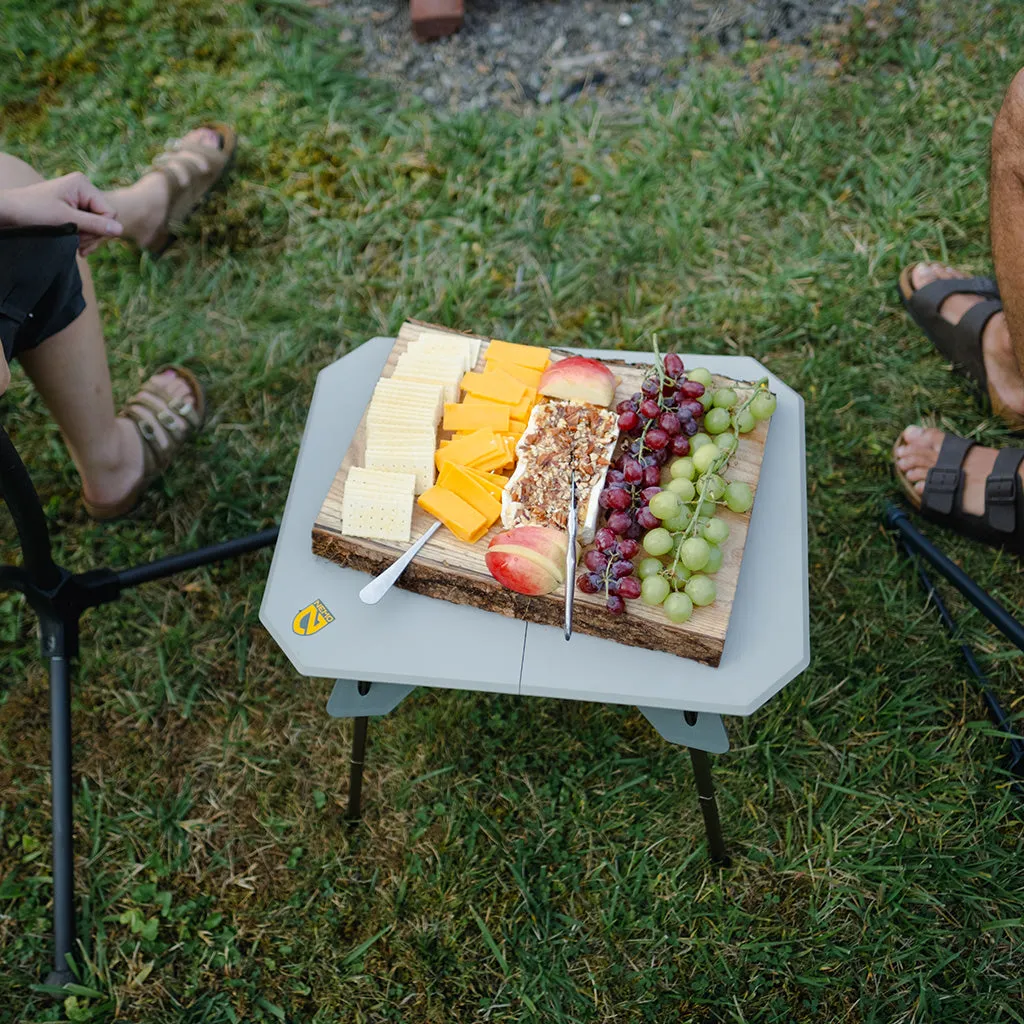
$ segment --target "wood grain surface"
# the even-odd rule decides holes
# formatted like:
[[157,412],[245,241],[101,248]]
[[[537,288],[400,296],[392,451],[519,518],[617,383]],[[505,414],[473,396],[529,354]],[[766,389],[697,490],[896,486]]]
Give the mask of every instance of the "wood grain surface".
[[[626,614],[614,617],[605,610],[603,596],[576,593],[573,623],[574,631],[718,666],[723,651],[751,514],[756,513],[756,500],[753,512],[739,515],[721,505],[718,514],[729,523],[731,533],[723,545],[723,565],[715,576],[717,599],[711,606],[695,608],[690,622],[679,625],[669,622],[660,608],[650,608],[638,600],[628,601]],[[455,603],[471,605],[526,621],[561,626],[564,616],[564,588],[542,597],[526,597],[504,589],[489,573],[483,560],[491,537],[503,529],[500,520],[485,537],[474,545],[464,544],[446,529],[439,530],[405,571],[397,585],[414,592]],[[312,529],[312,551],[317,555],[342,565],[372,574],[383,571],[408,545],[346,537],[341,531],[341,509],[346,476],[351,465],[362,465],[365,443],[365,414],[345,454]],[[769,424],[762,422],[742,438],[725,476],[730,480],[744,480],[756,490]],[[638,391],[647,367],[615,361],[607,363],[618,378],[615,403]],[[445,328],[409,320],[403,325],[381,376],[390,377],[398,358],[425,327],[457,333]],[[416,505],[413,516],[412,533],[413,543],[435,520]],[[471,334],[484,340],[477,369],[484,365],[487,338]],[[716,376],[716,384],[744,384]],[[564,357],[553,351],[552,360]],[[440,430],[439,437],[451,436]]]

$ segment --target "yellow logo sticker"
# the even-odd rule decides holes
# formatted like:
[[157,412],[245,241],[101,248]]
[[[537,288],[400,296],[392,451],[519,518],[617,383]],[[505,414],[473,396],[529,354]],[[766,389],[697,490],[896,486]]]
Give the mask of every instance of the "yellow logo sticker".
[[318,600],[307,606],[297,613],[293,620],[292,627],[295,634],[302,636],[312,635],[334,621],[334,617],[322,602]]

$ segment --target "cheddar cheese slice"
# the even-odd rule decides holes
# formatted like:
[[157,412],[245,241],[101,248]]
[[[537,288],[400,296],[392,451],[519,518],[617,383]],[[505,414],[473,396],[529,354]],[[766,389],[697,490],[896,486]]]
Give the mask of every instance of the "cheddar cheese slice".
[[486,366],[488,371],[493,368],[502,370],[509,375],[520,381],[527,386],[535,389],[539,387],[543,369],[536,370],[518,365],[498,358],[492,358],[488,355]]
[[521,402],[528,390],[526,386],[501,370],[497,368],[480,373],[472,372],[464,375],[461,382],[462,389],[470,394],[515,407]]
[[489,407],[446,403],[444,412],[443,429],[450,431],[476,430],[483,428],[489,428],[495,431],[507,431],[509,426],[509,410],[507,406],[493,405]]
[[[461,465],[477,465],[477,460],[489,457],[493,458],[496,453],[503,456],[506,450],[492,430],[483,428],[463,438],[453,440],[451,444],[437,451],[435,459],[438,468],[448,461]],[[496,465],[504,464],[500,462]]]
[[496,499],[500,501],[502,493],[507,482],[506,478],[498,474],[482,472],[471,467],[461,467],[465,474],[480,482]]
[[489,528],[485,516],[456,494],[444,488],[435,485],[418,497],[418,503],[421,508],[441,521],[460,539],[469,543],[473,543],[481,538]]
[[514,419],[522,421],[528,421],[533,408],[536,404],[537,400],[537,389],[527,388],[526,393],[519,403],[511,408],[510,413],[510,419]]
[[507,449],[500,442],[497,450],[482,455],[465,463],[471,468],[477,469],[483,472],[487,472],[511,466],[515,461],[514,455],[510,455]]
[[437,485],[459,496],[484,516],[489,528],[501,516],[501,503],[482,482],[472,476],[465,468],[452,464],[445,464],[438,477]]
[[493,358],[503,358],[507,361],[533,369],[542,369],[548,361],[550,350],[545,348],[508,342],[493,338],[489,343],[486,355],[488,359]]

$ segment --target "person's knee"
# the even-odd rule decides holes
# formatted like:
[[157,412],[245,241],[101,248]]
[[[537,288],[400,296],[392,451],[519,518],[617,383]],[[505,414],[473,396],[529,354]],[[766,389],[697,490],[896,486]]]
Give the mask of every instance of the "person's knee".
[[0,189],[16,188],[28,185],[36,184],[45,180],[36,170],[23,160],[6,153],[0,152]]
[[1008,89],[994,124],[992,140],[993,158],[1001,157],[1011,153],[1019,155],[1024,160],[1024,68],[1015,75]]

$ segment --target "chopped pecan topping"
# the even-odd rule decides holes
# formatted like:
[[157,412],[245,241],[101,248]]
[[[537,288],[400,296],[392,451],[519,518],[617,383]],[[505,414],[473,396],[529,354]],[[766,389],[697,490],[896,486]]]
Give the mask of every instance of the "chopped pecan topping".
[[618,436],[617,417],[612,411],[582,404],[552,401],[537,407],[533,429],[525,437],[520,459],[522,475],[510,488],[509,497],[521,506],[515,514],[515,524],[533,523],[566,529],[570,497],[570,467],[574,466],[577,483],[577,504],[580,521],[584,520],[593,489],[600,483],[604,471],[611,461],[611,454]]

